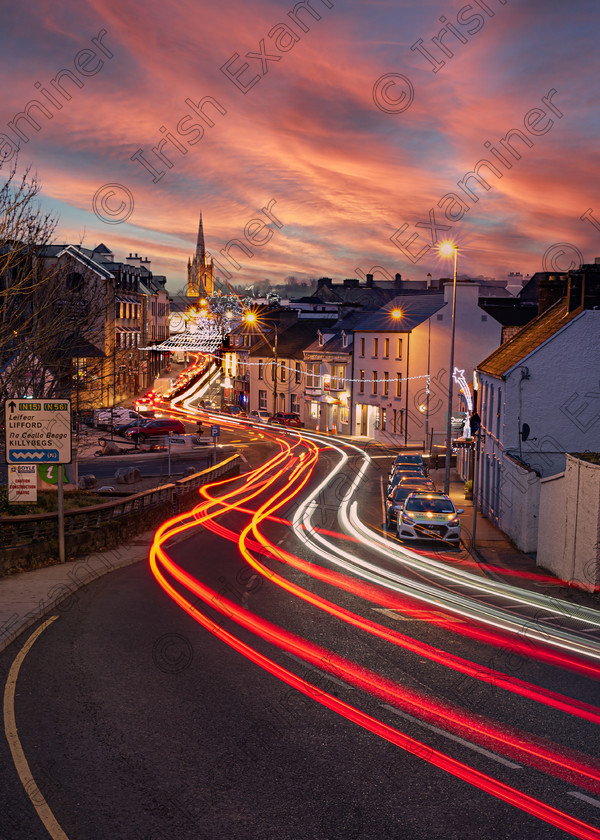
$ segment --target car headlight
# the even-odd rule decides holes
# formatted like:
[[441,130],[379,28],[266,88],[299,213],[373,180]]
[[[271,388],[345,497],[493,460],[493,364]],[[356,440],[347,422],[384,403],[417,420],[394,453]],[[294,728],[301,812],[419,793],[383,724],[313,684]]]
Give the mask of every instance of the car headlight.
[[452,519],[447,523],[449,527],[457,527],[460,523],[458,517],[456,517]]
[[411,525],[411,526],[415,524],[413,519],[409,516],[403,513],[401,516],[401,522],[404,524]]

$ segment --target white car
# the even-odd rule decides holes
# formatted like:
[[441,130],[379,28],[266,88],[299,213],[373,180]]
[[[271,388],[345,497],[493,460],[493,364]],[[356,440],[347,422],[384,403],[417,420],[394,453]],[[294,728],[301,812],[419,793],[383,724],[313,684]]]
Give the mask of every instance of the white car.
[[265,410],[252,410],[249,415],[250,419],[255,422],[264,423],[264,424],[268,423],[270,416],[269,412]]
[[461,527],[458,515],[464,512],[461,508],[457,510],[449,496],[439,492],[413,492],[407,498],[402,509],[397,515],[397,537],[403,541],[431,540],[440,541],[458,546],[460,541]]

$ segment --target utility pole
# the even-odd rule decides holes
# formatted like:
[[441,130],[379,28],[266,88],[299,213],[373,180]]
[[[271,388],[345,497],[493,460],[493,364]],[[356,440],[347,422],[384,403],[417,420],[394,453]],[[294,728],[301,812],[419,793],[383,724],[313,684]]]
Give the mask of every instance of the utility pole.
[[277,374],[278,358],[277,354],[278,344],[278,327],[276,323],[275,327],[274,346],[273,345],[274,359],[273,384],[273,414],[277,414]]

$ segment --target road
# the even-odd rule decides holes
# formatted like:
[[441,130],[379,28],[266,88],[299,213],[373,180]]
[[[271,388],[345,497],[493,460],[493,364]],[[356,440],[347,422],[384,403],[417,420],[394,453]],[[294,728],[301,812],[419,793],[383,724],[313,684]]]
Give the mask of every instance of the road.
[[[600,620],[592,599],[560,600],[549,585],[497,580],[452,551],[409,551],[381,531],[380,478],[387,473],[389,453],[376,446],[367,453],[333,440],[265,431],[266,437],[244,443],[249,470],[240,477],[208,488],[196,511],[164,525],[153,546],[150,562],[115,571],[78,592],[35,631],[29,630],[0,657],[3,674],[13,673],[14,698],[5,696],[5,740],[0,748],[1,835],[4,839],[54,836],[73,840],[181,838],[399,840],[600,837],[600,763],[598,759]],[[38,631],[21,663],[16,652]]]

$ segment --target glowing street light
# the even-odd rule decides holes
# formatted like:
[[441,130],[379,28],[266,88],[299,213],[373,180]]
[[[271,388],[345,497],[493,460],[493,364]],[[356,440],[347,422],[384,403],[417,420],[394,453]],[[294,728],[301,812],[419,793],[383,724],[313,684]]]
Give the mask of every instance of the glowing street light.
[[398,319],[402,318],[403,314],[401,309],[395,309],[391,311],[391,315],[394,319],[398,320]]
[[452,312],[451,339],[450,349],[448,395],[445,468],[444,491],[445,495],[449,493],[451,448],[452,444],[451,435],[452,404],[453,388],[454,357],[455,341],[455,320],[457,273],[458,247],[456,244],[450,241],[445,241],[439,244],[439,254],[444,257],[454,257],[453,285]]

